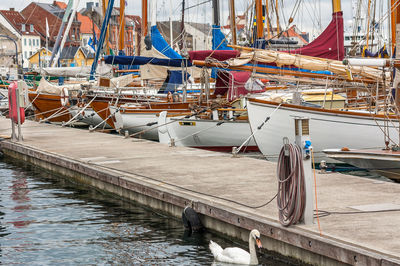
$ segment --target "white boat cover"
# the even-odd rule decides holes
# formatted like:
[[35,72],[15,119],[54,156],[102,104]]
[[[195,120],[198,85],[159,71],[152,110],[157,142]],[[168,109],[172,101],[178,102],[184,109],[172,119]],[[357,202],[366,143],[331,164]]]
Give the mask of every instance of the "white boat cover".
[[[44,76],[70,77],[83,78],[89,77],[91,68],[91,66],[84,66],[80,67],[54,67],[42,68],[40,73]],[[111,78],[112,76],[112,68],[110,65],[102,64],[100,65],[99,65],[96,71],[96,76],[106,77]]]
[[62,88],[66,88],[70,90],[78,90],[81,88],[81,84],[68,84],[60,86],[58,85],[53,84],[49,82],[44,78],[42,78],[39,83],[38,87],[37,88],[37,93],[50,94],[57,95],[61,95],[61,92]]

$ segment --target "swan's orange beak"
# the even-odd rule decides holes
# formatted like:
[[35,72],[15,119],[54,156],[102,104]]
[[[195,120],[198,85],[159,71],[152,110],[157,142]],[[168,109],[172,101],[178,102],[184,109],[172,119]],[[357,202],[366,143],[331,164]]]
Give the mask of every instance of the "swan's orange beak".
[[258,247],[258,248],[262,248],[262,246],[261,242],[259,238],[256,239],[256,243]]

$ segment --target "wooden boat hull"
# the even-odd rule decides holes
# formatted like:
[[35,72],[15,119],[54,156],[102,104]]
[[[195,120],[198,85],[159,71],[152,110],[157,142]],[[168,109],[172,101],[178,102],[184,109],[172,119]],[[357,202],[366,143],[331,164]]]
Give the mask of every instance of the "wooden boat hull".
[[400,183],[400,151],[382,150],[354,150],[344,151],[337,149],[330,149],[328,150],[324,150],[328,157],[337,160],[344,162],[359,168],[365,169],[369,171],[374,172],[378,174],[386,177]]
[[[225,152],[232,152],[232,148],[241,146],[251,134],[250,126],[248,121],[225,121],[215,120],[197,119],[171,118],[162,113],[158,121],[159,126],[158,131],[160,143],[169,144],[173,138],[176,146],[183,146]],[[251,138],[248,143],[242,151],[259,151],[253,138]]]
[[54,122],[66,122],[70,120],[71,116],[66,107],[62,106],[61,102],[61,98],[59,95],[43,94],[39,94],[39,95],[35,92],[29,92],[28,95],[30,101],[35,109],[35,117],[37,120],[44,119],[54,116],[47,121]]
[[[250,125],[253,132],[256,131],[255,135],[255,140],[260,150],[267,159],[272,160],[276,160],[283,144],[282,141],[283,137],[288,137],[293,144],[295,140],[294,121],[294,117],[306,117],[310,118],[310,136],[316,160],[318,162],[323,159],[329,162],[339,162],[327,157],[322,151],[325,149],[347,147],[357,149],[372,148],[380,146],[384,143],[384,135],[382,130],[384,123],[384,116],[373,116],[367,113],[350,112],[338,111],[284,104],[279,107],[278,103],[269,102],[257,99],[249,98],[247,104]],[[399,125],[398,121],[394,121],[389,128],[390,136],[395,143],[398,143],[399,139],[397,130]],[[270,119],[258,132],[257,128],[271,115]]]

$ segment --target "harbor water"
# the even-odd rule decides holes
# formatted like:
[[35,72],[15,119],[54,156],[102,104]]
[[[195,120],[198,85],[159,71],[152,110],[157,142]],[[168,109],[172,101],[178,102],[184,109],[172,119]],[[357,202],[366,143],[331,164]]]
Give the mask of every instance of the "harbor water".
[[[247,243],[226,239],[210,232],[199,234],[190,234],[184,230],[181,221],[116,197],[65,179],[30,165],[26,165],[3,158],[0,162],[0,264],[9,265],[110,265],[212,265],[213,258],[208,248],[210,239],[224,246],[239,246],[247,250]],[[274,254],[258,253],[259,261],[261,265],[299,265],[297,262]]]

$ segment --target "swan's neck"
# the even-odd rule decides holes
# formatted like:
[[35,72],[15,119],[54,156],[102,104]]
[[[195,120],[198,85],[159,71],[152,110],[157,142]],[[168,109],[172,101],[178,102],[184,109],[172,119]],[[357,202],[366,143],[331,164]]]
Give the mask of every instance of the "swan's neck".
[[255,241],[254,239],[250,234],[249,239],[249,244],[250,260],[250,264],[252,265],[256,265],[258,264],[257,253],[256,255],[255,245]]

